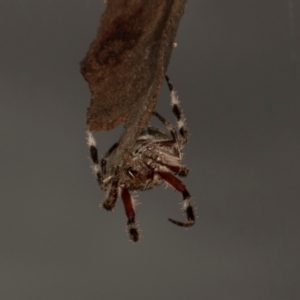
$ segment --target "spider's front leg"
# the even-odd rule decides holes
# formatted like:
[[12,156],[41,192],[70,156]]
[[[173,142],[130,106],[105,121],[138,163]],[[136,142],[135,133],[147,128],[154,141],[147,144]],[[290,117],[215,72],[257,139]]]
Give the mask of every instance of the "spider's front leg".
[[[96,175],[97,181],[100,187],[105,190],[108,190],[108,194],[101,206],[107,210],[112,210],[114,207],[117,199],[118,191],[117,193],[118,185],[118,181],[117,176],[112,176],[112,178],[105,178],[105,175],[107,175],[106,168],[107,160],[108,158],[118,146],[118,143],[115,143],[104,155],[101,160],[101,165],[100,167],[98,156],[98,151],[96,145],[96,141],[93,136],[91,131],[87,130],[87,142],[90,152],[91,159],[93,164],[92,167],[93,171]],[[111,182],[109,186],[110,180]]]
[[113,178],[112,182],[108,190],[107,196],[105,198],[102,204],[100,204],[100,206],[109,211],[112,211],[115,206],[117,200],[118,194],[118,188],[119,180],[116,176],[115,178]]
[[135,204],[127,188],[122,188],[121,196],[123,201],[126,215],[128,219],[127,223],[127,227],[130,238],[132,241],[136,242],[138,241],[140,237],[140,233],[137,225],[135,219]]
[[99,205],[110,212],[115,206],[117,200],[118,194],[118,186],[119,182],[118,175],[118,167],[116,170],[113,175],[106,178],[105,175],[107,175],[106,164],[107,166],[107,160],[117,147],[119,143],[115,143],[105,154],[102,158],[101,161],[101,165],[102,179],[100,183],[99,183],[102,189],[106,190],[107,188],[106,189],[107,183],[111,181],[111,184],[109,188],[107,196],[104,200],[102,205]]
[[188,227],[190,227],[194,225],[195,221],[195,215],[193,207],[191,201],[191,197],[184,184],[178,179],[173,175],[171,173],[160,171],[156,171],[157,174],[164,180],[171,185],[177,190],[182,193],[183,197],[183,208],[185,212],[187,217],[187,221],[183,222],[177,221],[170,218],[169,217],[169,221],[179,226]]
[[92,165],[92,169],[95,174],[97,178],[97,181],[99,184],[100,185],[102,181],[102,174],[101,169],[99,163],[98,156],[98,152],[96,146],[96,141],[91,131],[87,130],[86,132],[87,136],[87,144],[89,148],[91,159],[93,164]]
[[107,160],[109,157],[114,151],[117,147],[118,147],[119,143],[115,143],[115,145],[114,143],[112,147],[111,145],[111,147],[105,154],[102,158],[101,161],[101,170],[103,177],[105,176],[107,172],[106,168],[107,162]]

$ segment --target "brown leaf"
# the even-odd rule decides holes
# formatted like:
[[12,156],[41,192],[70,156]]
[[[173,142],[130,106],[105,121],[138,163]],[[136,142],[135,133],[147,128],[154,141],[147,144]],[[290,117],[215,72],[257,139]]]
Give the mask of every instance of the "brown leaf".
[[154,111],[161,86],[170,58],[179,22],[184,10],[187,0],[108,0],[107,7],[101,19],[101,24],[96,39],[91,45],[86,57],[81,63],[81,73],[89,84],[91,95],[91,103],[87,115],[87,128],[92,131],[107,130],[113,129],[121,122],[126,121],[125,129],[121,137],[119,145],[113,158],[119,160],[121,154],[129,150],[134,144],[138,136],[146,126]]

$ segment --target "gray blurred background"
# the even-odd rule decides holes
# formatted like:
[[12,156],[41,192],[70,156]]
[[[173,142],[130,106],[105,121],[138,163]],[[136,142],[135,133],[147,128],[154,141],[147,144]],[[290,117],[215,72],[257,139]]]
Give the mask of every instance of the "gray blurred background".
[[[168,217],[183,218],[180,208],[181,195],[172,189],[157,188],[140,194],[137,215],[144,237],[136,246],[129,241],[125,231],[126,220],[120,199],[113,214],[97,208],[105,194],[97,186],[90,167],[84,132],[86,111],[90,95],[87,84],[79,72],[79,62],[85,55],[91,42],[95,37],[100,17],[106,6],[99,0],[72,1],[44,0],[1,0],[0,19],[0,137],[1,181],[0,197],[0,300],[13,300],[176,299],[256,299],[300,299],[299,274],[299,227],[299,194],[300,30],[300,2],[295,0],[225,1],[217,0],[189,1],[176,39],[178,46],[173,53],[168,73],[180,96],[191,134],[190,141],[185,150],[184,162],[192,169],[185,182],[196,204],[198,217],[195,227],[186,231],[166,221]],[[123,125],[111,132],[97,133],[99,152],[103,153],[117,140]],[[157,109],[164,117],[172,120],[168,91],[164,83]]]

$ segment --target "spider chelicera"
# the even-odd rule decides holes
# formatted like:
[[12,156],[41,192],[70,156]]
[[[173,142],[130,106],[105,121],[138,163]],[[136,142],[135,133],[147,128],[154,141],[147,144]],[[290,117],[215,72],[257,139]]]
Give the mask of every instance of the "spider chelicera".
[[127,224],[128,232],[131,240],[137,242],[141,236],[135,218],[135,203],[129,191],[143,191],[165,183],[169,184],[182,193],[183,199],[182,206],[187,218],[186,221],[181,222],[169,218],[169,221],[177,225],[185,227],[191,227],[195,222],[195,215],[191,200],[191,197],[183,182],[174,175],[185,177],[188,173],[188,168],[181,164],[183,154],[182,151],[188,140],[187,128],[177,95],[167,75],[166,78],[170,92],[172,109],[177,120],[178,134],[173,125],[156,112],[152,112],[165,126],[167,130],[163,130],[155,127],[147,127],[139,136],[133,148],[129,159],[124,161],[117,168],[116,172],[112,175],[106,171],[106,166],[110,156],[119,145],[115,143],[102,158],[99,164],[96,142],[91,131],[87,130],[87,142],[90,152],[92,163],[92,168],[97,178],[98,183],[103,191],[107,191],[102,207],[110,211],[114,208],[119,193],[120,194],[124,204],[126,215],[128,219]]

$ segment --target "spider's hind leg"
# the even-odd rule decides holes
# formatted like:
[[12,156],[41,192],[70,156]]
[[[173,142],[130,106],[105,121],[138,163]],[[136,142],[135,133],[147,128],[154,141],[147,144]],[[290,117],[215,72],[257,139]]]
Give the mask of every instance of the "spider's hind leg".
[[172,174],[167,172],[157,171],[157,174],[164,180],[171,185],[177,190],[182,193],[183,197],[183,209],[186,213],[187,219],[185,222],[177,221],[169,218],[169,221],[179,226],[186,227],[190,227],[194,225],[195,221],[195,216],[194,209],[191,202],[191,197],[184,184]]

